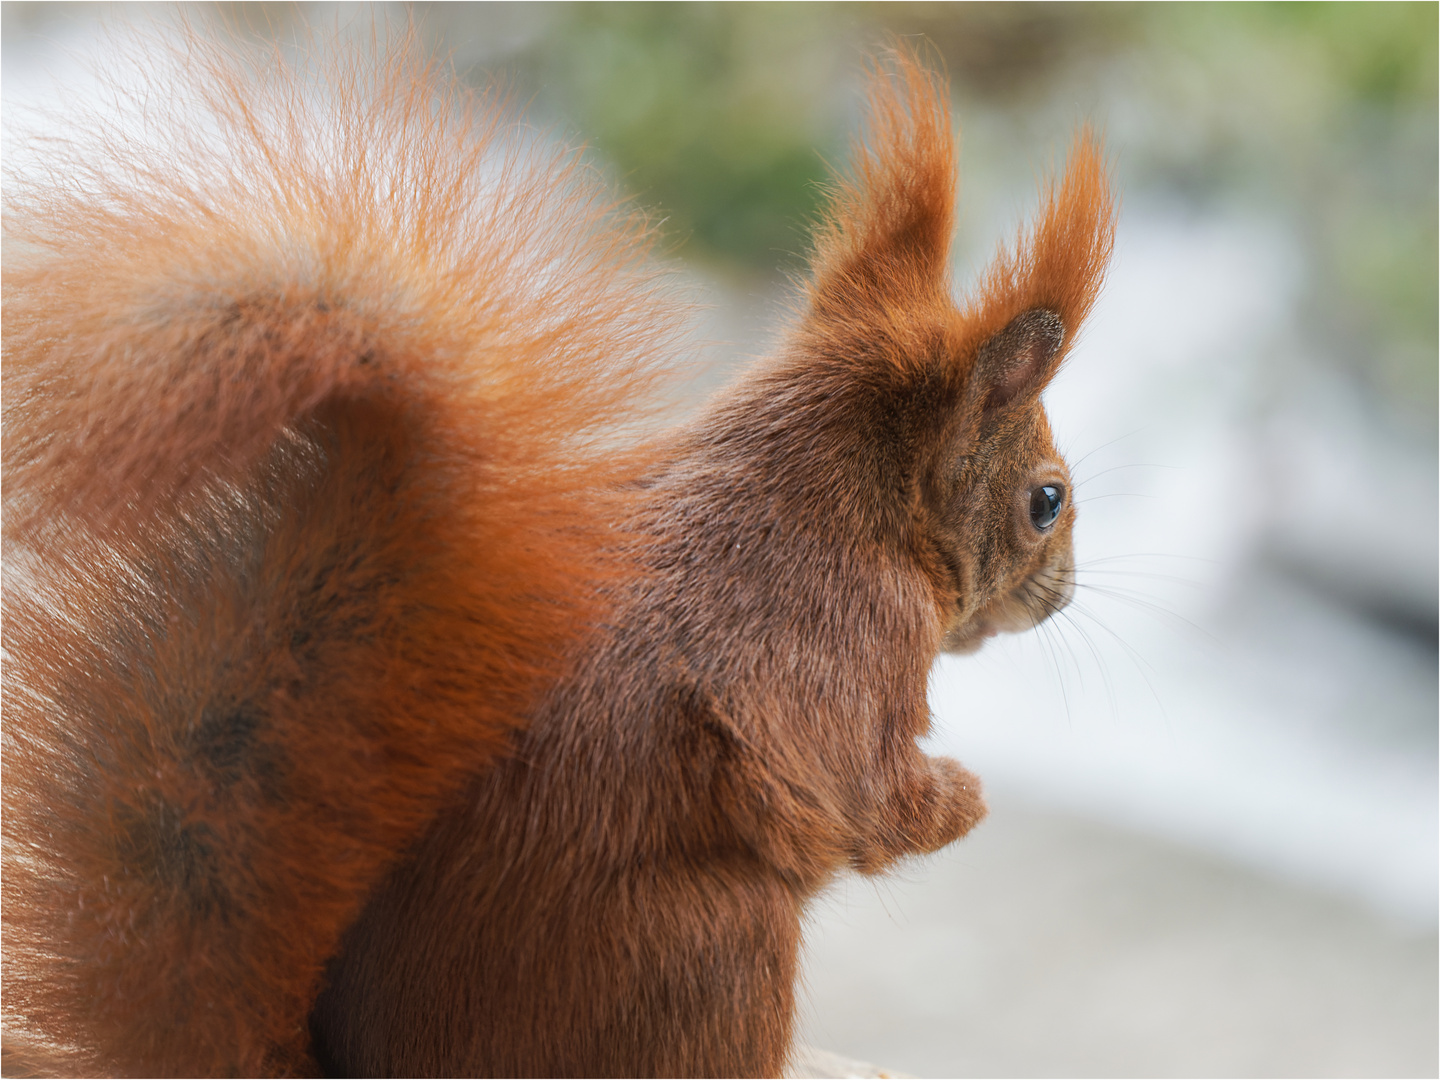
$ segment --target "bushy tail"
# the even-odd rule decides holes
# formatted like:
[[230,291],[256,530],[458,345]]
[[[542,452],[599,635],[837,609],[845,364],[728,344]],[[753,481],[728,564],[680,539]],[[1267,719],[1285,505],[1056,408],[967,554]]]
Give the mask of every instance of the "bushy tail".
[[[539,682],[557,675],[567,639],[598,615],[614,541],[603,506],[626,466],[611,453],[615,425],[630,419],[679,323],[644,266],[645,225],[613,211],[576,161],[504,126],[496,107],[444,89],[435,71],[404,57],[378,63],[337,47],[323,61],[239,58],[190,34],[179,46],[128,52],[116,94],[131,98],[130,127],[106,117],[67,142],[48,136],[27,175],[8,177],[5,286],[4,1023],[78,1071],[145,1075],[285,1072],[309,1069],[306,1018],[325,963],[370,887],[462,784],[503,749]],[[127,90],[124,70],[173,72]]]

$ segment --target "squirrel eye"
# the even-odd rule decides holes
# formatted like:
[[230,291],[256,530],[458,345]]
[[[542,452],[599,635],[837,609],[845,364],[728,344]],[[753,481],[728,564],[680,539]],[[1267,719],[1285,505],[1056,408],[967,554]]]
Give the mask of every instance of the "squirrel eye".
[[1064,503],[1062,490],[1054,486],[1045,485],[1032,490],[1029,513],[1031,520],[1036,528],[1043,531],[1051,526],[1059,516]]

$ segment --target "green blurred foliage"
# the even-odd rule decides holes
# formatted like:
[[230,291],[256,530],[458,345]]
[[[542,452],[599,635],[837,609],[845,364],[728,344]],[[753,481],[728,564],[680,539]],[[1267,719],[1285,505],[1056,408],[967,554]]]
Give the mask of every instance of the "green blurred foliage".
[[1437,40],[1440,9],[1433,3],[1268,3],[1260,4],[1184,4],[1146,9],[1145,78],[1131,90],[1155,90],[1154,123],[1169,123],[1185,144],[1165,147],[1170,183],[1179,189],[1199,178],[1202,198],[1245,202],[1264,214],[1289,223],[1307,261],[1308,290],[1303,312],[1315,350],[1352,369],[1388,406],[1434,433],[1440,374],[1436,351],[1440,285],[1437,219],[1437,125]]
[[1299,2],[1233,6],[1224,16],[1252,22],[1258,31],[1312,39],[1325,55],[1330,76],[1354,98],[1385,108],[1409,104],[1434,105],[1436,89],[1437,39],[1437,6],[1432,3],[1345,3]]
[[668,217],[667,232],[683,242],[689,255],[765,267],[803,244],[802,223],[813,215],[826,169],[816,149],[832,145],[838,128],[834,105],[827,93],[832,84],[833,41],[814,11],[803,6],[780,4],[636,4],[576,4],[548,41],[538,64],[544,94],[558,105],[623,173],[629,188]]

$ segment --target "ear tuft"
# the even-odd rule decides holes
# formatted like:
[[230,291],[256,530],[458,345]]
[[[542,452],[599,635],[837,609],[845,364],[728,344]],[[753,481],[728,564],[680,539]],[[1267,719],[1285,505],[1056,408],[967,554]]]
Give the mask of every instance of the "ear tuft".
[[1051,376],[1065,338],[1064,323],[1058,314],[1050,310],[1033,309],[1019,315],[980,348],[974,370],[975,384],[984,395],[986,410],[999,408],[1043,385]]
[[[966,321],[975,338],[997,347],[1030,318],[1041,314],[1058,321],[1064,345],[1072,343],[1099,293],[1114,242],[1115,210],[1102,144],[1090,127],[1084,125],[1076,134],[1063,176],[1045,186],[1041,207],[1031,229],[1023,232],[1014,248],[1000,251],[966,308]],[[1044,379],[1054,374],[1061,357],[1059,352],[1039,366]]]
[[945,84],[924,67],[907,45],[898,42],[891,52],[889,72],[876,67],[870,75],[865,139],[854,144],[850,177],[838,179],[830,189],[824,220],[816,232],[810,297],[816,313],[841,315],[883,309],[899,300],[912,300],[924,295],[948,295],[949,257],[957,180],[955,150]]

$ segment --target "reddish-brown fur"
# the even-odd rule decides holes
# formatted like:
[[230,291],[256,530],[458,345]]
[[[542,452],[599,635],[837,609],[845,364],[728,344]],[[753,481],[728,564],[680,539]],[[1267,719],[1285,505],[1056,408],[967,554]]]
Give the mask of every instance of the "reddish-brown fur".
[[[367,89],[363,70],[336,62],[324,116],[293,103],[300,79],[274,63],[257,91],[245,71],[211,52],[197,83],[240,163],[202,155],[186,183],[156,159],[130,184],[95,174],[100,202],[31,186],[8,208],[27,249],[6,271],[5,1015],[7,1028],[65,1069],[119,1073],[332,1072],[546,1075],[776,1075],[788,1051],[801,909],[844,866],[872,872],[960,837],[985,814],[976,780],[954,761],[924,757],[925,677],[937,651],[1044,618],[1068,595],[1070,499],[1053,527],[1033,529],[1023,507],[1037,484],[1067,485],[1038,400],[1097,292],[1112,234],[1111,206],[1095,141],[1083,134],[1032,235],[998,259],[973,302],[957,310],[947,274],[955,179],[949,116],[937,85],[907,56],[872,83],[872,131],[850,181],[836,188],[797,325],[781,349],[686,430],[622,456],[616,436],[674,326],[642,267],[643,229],[605,209],[569,160],[506,143],[493,111],[447,98],[433,114],[434,76],[397,61]],[[341,121],[339,156],[316,125]]]
[[[644,264],[645,225],[617,212],[573,156],[544,151],[502,124],[500,109],[444,88],[436,74],[399,59],[378,71],[340,55],[323,72],[331,99],[317,116],[287,100],[305,81],[276,61],[259,71],[191,40],[191,71],[144,103],[161,138],[173,135],[194,174],[187,180],[163,154],[137,162],[147,173],[125,178],[126,147],[47,147],[55,166],[105,198],[78,197],[60,183],[17,185],[9,208],[5,286],[5,1004],[7,1029],[37,1032],[72,1071],[241,1075],[309,1068],[307,1015],[340,935],[382,873],[467,781],[505,747],[538,687],[560,675],[569,638],[599,615],[596,586],[615,574],[603,492],[632,468],[615,459],[613,425],[631,417],[677,320]],[[187,143],[194,92],[226,142],[210,151]]]

